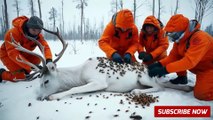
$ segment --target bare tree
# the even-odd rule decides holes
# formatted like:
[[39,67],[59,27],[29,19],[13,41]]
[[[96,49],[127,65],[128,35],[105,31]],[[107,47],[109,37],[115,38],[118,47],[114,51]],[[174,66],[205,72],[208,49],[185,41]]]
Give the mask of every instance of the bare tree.
[[16,9],[17,16],[18,18],[21,8],[20,10],[19,3],[21,1],[15,0],[15,3],[13,5]]
[[111,3],[112,9],[111,7],[111,11],[113,14],[117,12],[118,10],[118,1],[117,0],[113,0]]
[[122,11],[123,8],[123,0],[120,0],[119,7]]
[[[56,21],[57,15],[57,11],[53,6],[49,12],[50,15],[49,20],[52,20],[53,24],[53,31],[57,30],[56,29]],[[55,41],[55,36],[54,39]]]
[[160,21],[161,11],[161,0],[158,0],[158,18]]
[[29,0],[29,3],[31,16],[35,16],[34,4],[33,0]]
[[195,8],[195,19],[198,20],[199,23],[202,24],[202,21],[204,16],[209,16],[207,15],[212,14],[213,6],[213,0],[194,0],[195,2],[196,7]]
[[152,13],[153,17],[155,14],[155,0],[153,0],[153,4]]
[[41,8],[41,4],[40,0],[38,0],[39,13],[39,16],[42,20],[42,15]]
[[3,18],[0,17],[0,22],[1,26],[0,27],[1,28],[0,31],[1,29],[0,35],[0,39],[1,41],[4,37],[4,27]]
[[136,4],[137,6],[136,0],[134,0],[133,6],[134,18],[134,22],[136,22]]
[[64,7],[64,3],[63,0],[61,1],[62,5],[62,36],[64,33],[64,9],[63,11]]
[[176,5],[174,13],[174,15],[176,15],[179,7],[179,0],[176,0]]
[[83,28],[84,24],[83,26],[84,22],[84,10],[87,5],[88,7],[87,0],[77,0],[75,1],[79,3],[76,5],[76,8],[81,10],[81,25],[80,29],[81,37],[81,41],[83,44]]
[[162,3],[161,0],[158,0],[158,18],[160,21],[161,17],[161,16],[163,12],[163,8],[164,8]]
[[7,6],[7,2],[8,1],[4,0],[4,17],[3,15],[4,19],[5,27],[5,33],[9,28],[9,22],[8,15]]

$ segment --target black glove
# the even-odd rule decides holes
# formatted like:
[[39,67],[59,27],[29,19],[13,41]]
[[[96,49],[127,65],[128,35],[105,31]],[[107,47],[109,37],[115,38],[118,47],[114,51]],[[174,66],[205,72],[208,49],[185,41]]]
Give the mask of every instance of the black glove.
[[168,74],[168,73],[165,67],[156,67],[150,70],[148,70],[148,73],[150,77],[156,77],[154,76],[160,77],[165,75]]
[[177,78],[173,79],[172,79],[169,81],[173,84],[187,84],[188,83],[187,78],[187,76],[178,76]]
[[112,54],[112,60],[115,62],[119,63],[123,63],[123,61],[120,55],[116,52]]
[[153,58],[151,54],[145,52],[141,52],[140,54],[139,52],[139,57],[138,58],[142,60],[144,61],[142,62],[148,62],[152,60]]
[[143,60],[146,54],[146,52],[140,52],[138,58],[142,60]]
[[127,53],[124,55],[124,62],[130,64],[132,60],[131,59],[131,54]]
[[143,61],[144,62],[148,62],[152,60],[153,58],[151,54],[147,53],[144,58]]
[[154,68],[161,67],[163,67],[160,62],[156,62],[148,66],[148,70],[150,70]]
[[3,72],[7,71],[3,68],[0,68],[0,84],[2,81],[2,76]]
[[52,59],[46,59],[46,65],[48,62],[52,62]]

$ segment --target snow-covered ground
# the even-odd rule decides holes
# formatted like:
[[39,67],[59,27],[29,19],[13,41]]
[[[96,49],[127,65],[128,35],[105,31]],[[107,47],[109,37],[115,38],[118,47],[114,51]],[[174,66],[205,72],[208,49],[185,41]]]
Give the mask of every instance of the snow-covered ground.
[[[194,98],[192,91],[188,93],[176,90],[168,89],[150,94],[154,96],[159,96],[159,102],[154,103],[149,106],[143,107],[139,105],[138,106],[133,103],[130,104],[123,95],[116,95],[119,93],[101,92],[102,91],[91,93],[75,95],[70,98],[65,98],[58,101],[57,100],[53,101],[38,101],[36,98],[37,92],[39,88],[39,79],[28,82],[19,82],[15,83],[7,82],[0,83],[0,120],[86,120],[84,119],[92,120],[130,120],[130,115],[134,113],[138,115],[142,116],[143,120],[174,120],[178,120],[182,119],[189,120],[189,119],[194,120],[195,118],[156,118],[154,116],[154,106],[167,105],[177,105],[179,106],[184,105],[201,106],[206,105],[211,106],[211,118],[197,118],[195,120],[213,120],[213,102],[200,101]],[[105,56],[103,52],[99,48],[97,45],[97,41],[88,41],[83,44],[79,42],[69,41],[69,45],[65,53],[62,57],[57,64],[57,67],[70,67],[75,66],[82,63],[90,57],[101,56]],[[56,41],[49,41],[49,43],[53,53],[58,53],[61,49],[61,44]],[[190,84],[193,85],[195,80],[195,76],[191,73],[189,73]],[[166,77],[168,78],[175,77],[175,74],[172,74]],[[77,54],[74,54],[73,47],[74,49],[76,45]],[[123,104],[119,104],[122,99],[124,102]],[[4,67],[1,62],[0,67]],[[169,49],[171,49],[171,44]]]

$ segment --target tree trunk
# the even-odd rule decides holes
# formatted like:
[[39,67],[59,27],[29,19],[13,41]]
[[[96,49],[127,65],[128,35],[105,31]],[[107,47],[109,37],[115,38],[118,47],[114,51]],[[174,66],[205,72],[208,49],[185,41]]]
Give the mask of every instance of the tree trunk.
[[83,27],[84,13],[84,0],[81,0],[81,27],[80,25],[81,29],[80,27],[81,33],[81,43],[83,43]]
[[62,34],[64,34],[64,10],[63,12],[64,5],[63,0],[62,1]]
[[158,18],[160,21],[161,9],[161,4],[160,0],[158,0]]
[[134,0],[134,22],[136,22],[136,0]]
[[175,16],[177,13],[177,11],[179,7],[179,2],[180,1],[176,0],[176,5],[174,13]]
[[17,17],[19,16],[20,10],[19,5],[19,1],[17,0],[15,0],[15,4],[14,5],[16,9]]
[[5,24],[5,32],[9,30],[9,24],[8,15],[7,6],[7,2],[8,1],[4,0],[4,12],[5,22],[4,20]]
[[40,20],[41,18],[42,20],[42,15],[41,8],[41,4],[40,0],[38,0],[39,13]]
[[30,0],[30,4],[29,2],[30,6],[30,8],[31,16],[34,16],[34,5],[33,0]]
[[155,13],[155,0],[153,0],[153,5],[152,14],[154,17]]

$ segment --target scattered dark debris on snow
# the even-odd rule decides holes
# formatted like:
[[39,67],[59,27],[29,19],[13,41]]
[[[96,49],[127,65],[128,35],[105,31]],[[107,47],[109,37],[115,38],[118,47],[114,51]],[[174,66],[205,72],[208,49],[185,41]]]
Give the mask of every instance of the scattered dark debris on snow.
[[120,117],[119,116],[118,114],[116,114],[112,116],[116,117]]
[[86,116],[85,119],[89,119],[90,117],[91,116]]
[[136,105],[135,107],[137,108],[137,105],[140,105],[144,108],[146,107],[144,106],[148,106],[149,107],[151,103],[159,102],[158,101],[159,96],[154,97],[153,95],[148,95],[144,93],[145,94],[135,95],[129,93],[127,93],[123,95],[129,99],[125,99],[131,103],[132,102],[134,102]]
[[91,112],[93,111],[89,111],[89,114],[93,113]]
[[[138,74],[138,77],[143,77],[141,76],[142,72],[144,72],[145,65],[139,64],[141,63],[136,62],[132,64],[126,64],[128,63],[120,64],[112,61],[107,58],[103,57],[97,57],[97,58],[99,62],[99,63],[96,67],[96,69],[99,69],[99,72],[102,73],[107,73],[109,78],[111,77],[111,74],[120,73],[118,74],[122,77],[126,74],[126,70],[134,72]],[[116,79],[119,79],[119,77],[116,77]],[[110,72],[111,71],[113,72]]]
[[32,106],[32,104],[30,103],[28,103],[28,107]]
[[134,120],[141,120],[143,118],[139,115],[131,115],[130,118]]

